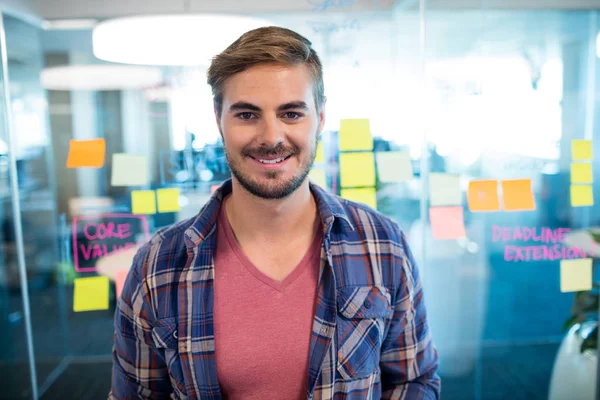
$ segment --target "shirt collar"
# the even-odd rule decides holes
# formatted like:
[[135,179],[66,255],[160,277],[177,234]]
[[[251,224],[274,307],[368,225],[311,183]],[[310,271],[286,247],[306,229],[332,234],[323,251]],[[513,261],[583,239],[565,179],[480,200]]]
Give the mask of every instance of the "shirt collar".
[[[187,247],[196,247],[214,232],[216,225],[222,201],[232,190],[232,182],[229,178],[213,193],[208,202],[204,205],[195,218],[191,226],[185,232],[185,241]],[[354,230],[350,217],[338,197],[326,191],[317,185],[310,183],[310,189],[316,200],[325,236],[328,237],[333,226],[337,221],[345,223],[350,230]]]

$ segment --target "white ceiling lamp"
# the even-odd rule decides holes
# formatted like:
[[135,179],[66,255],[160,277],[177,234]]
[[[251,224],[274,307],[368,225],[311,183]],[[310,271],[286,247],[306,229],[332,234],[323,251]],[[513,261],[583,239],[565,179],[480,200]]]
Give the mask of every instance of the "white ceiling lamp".
[[139,66],[105,65],[70,65],[68,66],[53,67],[43,69],[41,73],[41,83],[43,88],[50,90],[120,90],[144,88],[157,85],[163,81],[162,74],[159,68]]
[[159,15],[126,17],[104,21],[95,26],[93,33],[93,52],[97,58],[108,61],[129,64],[174,66],[197,65],[208,65],[212,57],[222,51],[246,31],[271,24],[265,20],[241,16],[210,14],[183,14],[179,15]]
[[93,28],[96,24],[98,20],[92,19],[59,19],[55,20],[45,20],[41,27],[45,30],[89,30]]

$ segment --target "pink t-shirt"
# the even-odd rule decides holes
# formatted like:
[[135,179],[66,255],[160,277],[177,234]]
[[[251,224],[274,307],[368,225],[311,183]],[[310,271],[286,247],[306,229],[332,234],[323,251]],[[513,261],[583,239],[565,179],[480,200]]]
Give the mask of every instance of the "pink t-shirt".
[[293,271],[281,282],[272,279],[259,271],[245,255],[238,243],[228,222],[224,206],[222,205],[218,223],[215,259],[214,315],[215,349],[218,381],[224,398],[230,400],[307,399],[309,351],[320,262],[320,254],[322,234],[319,230],[307,253]]

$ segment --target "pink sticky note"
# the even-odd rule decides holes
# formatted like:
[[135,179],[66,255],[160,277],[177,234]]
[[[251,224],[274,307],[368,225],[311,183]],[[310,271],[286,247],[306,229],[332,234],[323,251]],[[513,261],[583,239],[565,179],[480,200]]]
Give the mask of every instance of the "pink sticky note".
[[116,294],[117,299],[119,298],[123,288],[126,278],[128,274],[129,270],[125,269],[123,270],[118,270],[117,269],[115,278]]
[[449,239],[454,239],[466,236],[466,233],[464,223],[464,212],[462,207],[430,207],[429,212],[434,239],[440,240]]

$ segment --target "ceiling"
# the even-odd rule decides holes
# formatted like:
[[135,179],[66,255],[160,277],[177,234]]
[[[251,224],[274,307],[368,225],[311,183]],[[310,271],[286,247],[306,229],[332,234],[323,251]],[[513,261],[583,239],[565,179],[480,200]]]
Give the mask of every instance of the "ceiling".
[[[137,14],[194,12],[207,13],[273,13],[312,12],[324,13],[340,11],[347,12],[358,12],[368,10],[390,10],[394,5],[405,10],[418,10],[420,1],[415,0],[222,0],[29,0],[0,0],[1,7],[27,14],[32,14],[45,19],[92,17],[97,18],[105,18]],[[477,10],[483,7],[490,9],[600,9],[600,0],[426,0],[426,9],[431,10],[454,9],[466,9]]]

